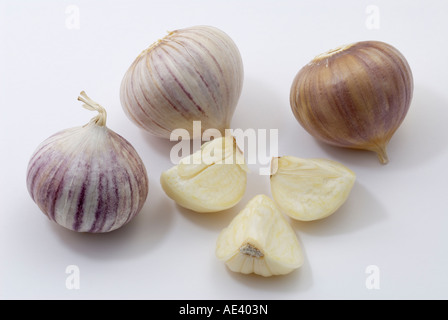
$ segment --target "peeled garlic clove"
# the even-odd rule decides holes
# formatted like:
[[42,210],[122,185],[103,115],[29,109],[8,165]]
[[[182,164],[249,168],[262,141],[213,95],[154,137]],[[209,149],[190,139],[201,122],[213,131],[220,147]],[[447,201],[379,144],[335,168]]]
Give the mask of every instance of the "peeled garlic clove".
[[160,181],[163,189],[168,196],[181,206],[197,212],[214,212],[224,210],[232,207],[240,201],[245,192],[247,179],[247,169],[242,152],[237,146],[233,137],[226,137],[224,138],[218,138],[204,144],[201,149],[192,155],[181,160],[179,164],[162,173]]
[[137,152],[128,141],[113,131],[106,127],[106,113],[105,109],[89,98],[82,91],[79,100],[85,103],[84,107],[89,110],[98,111],[98,115],[91,120],[87,125],[64,130],[55,134],[40,144],[29,162],[27,173],[27,188],[32,198],[47,217],[58,224],[68,229],[79,232],[103,233],[117,229],[126,224],[139,213],[146,200],[148,191],[148,179],[145,167]]
[[232,271],[246,274],[253,273],[261,275],[266,277],[274,275],[281,275],[286,274],[302,266],[304,259],[302,251],[296,235],[289,223],[277,208],[273,200],[264,195],[257,195],[246,206],[231,222],[220,234],[217,241],[216,252],[217,258],[225,262]]
[[201,121],[201,133],[207,129],[212,128],[220,130],[224,136],[224,130],[228,128],[241,93],[243,82],[243,64],[238,48],[229,36],[219,29],[209,26],[195,26],[171,32],[163,38],[154,43],[137,57],[126,73],[122,81],[120,94],[122,106],[127,116],[136,124],[143,129],[156,136],[168,138],[174,129],[182,128],[187,130],[192,138],[201,138],[193,134],[193,121]]
[[290,156],[285,156],[277,158],[273,158],[271,164],[271,170],[272,172],[270,180],[273,198],[281,209],[292,218],[303,221],[310,221],[324,218],[335,212],[347,199],[354,184],[356,178],[355,173],[343,165],[334,161],[323,159],[303,159]]
[[300,70],[293,82],[290,94],[290,101],[292,110],[299,123],[313,136],[323,142],[336,146],[368,150],[376,152],[381,163],[386,164],[388,160],[386,149],[387,144],[404,119],[410,106],[413,92],[413,77],[409,66],[405,58],[397,49],[386,43],[375,41],[364,41],[341,47],[318,56]]

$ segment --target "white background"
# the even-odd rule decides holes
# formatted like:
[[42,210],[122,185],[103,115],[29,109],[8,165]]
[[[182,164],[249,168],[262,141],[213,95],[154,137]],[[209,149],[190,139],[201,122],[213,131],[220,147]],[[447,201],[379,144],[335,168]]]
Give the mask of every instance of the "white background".
[[[1,146],[0,209],[0,298],[5,299],[315,299],[446,299],[448,286],[447,123],[448,116],[447,1],[264,1],[260,0],[232,1],[11,1],[0,0],[0,140]],[[119,86],[124,73],[139,53],[170,30],[201,24],[217,26],[231,36],[240,49],[245,69],[244,89],[232,122],[232,128],[279,129],[279,154],[306,157],[322,157],[342,162],[357,173],[357,181],[347,202],[333,216],[318,222],[292,224],[304,249],[306,261],[303,267],[286,276],[266,278],[231,273],[214,255],[215,243],[219,233],[254,195],[270,193],[268,177],[257,174],[260,165],[251,165],[246,195],[235,208],[221,213],[200,214],[179,208],[163,192],[159,184],[160,172],[172,167],[168,154],[173,143],[148,136],[126,118],[119,101]],[[95,115],[83,109],[76,99],[81,89],[108,109],[108,126],[131,142],[143,159],[149,173],[150,193],[142,212],[128,225],[107,235],[76,234],[48,221],[28,195],[24,178],[29,158],[39,143],[58,130],[85,124]],[[289,89],[295,74],[316,55],[340,45],[363,40],[382,40],[398,48],[408,60],[414,74],[415,88],[413,100],[407,117],[389,144],[389,164],[381,166],[373,153],[340,149],[323,145],[306,133],[292,115],[289,104]],[[77,265],[80,270],[80,290],[68,290],[65,285],[67,265]],[[366,267],[376,264],[380,271],[380,290],[366,289]],[[66,7],[75,4],[80,12],[79,29],[66,28]],[[371,30],[366,25],[369,15],[365,9],[370,5],[377,5],[380,15],[380,28]]]

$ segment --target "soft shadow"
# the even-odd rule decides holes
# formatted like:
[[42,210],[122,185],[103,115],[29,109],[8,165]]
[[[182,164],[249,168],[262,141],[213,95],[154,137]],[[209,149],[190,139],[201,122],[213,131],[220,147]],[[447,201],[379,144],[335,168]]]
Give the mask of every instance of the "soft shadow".
[[291,223],[293,227],[303,233],[326,237],[358,231],[364,228],[368,228],[382,220],[387,219],[387,212],[384,206],[376,199],[372,195],[367,189],[358,182],[356,182],[347,201],[334,213],[330,216],[324,219],[315,221],[303,222],[291,219]]
[[[448,115],[447,101],[441,96],[437,94],[429,88],[420,85],[415,87],[413,99],[409,110],[403,122],[391,139],[387,148],[389,159],[387,166],[392,166],[397,169],[404,170],[417,166],[426,165],[432,160],[436,158],[447,150],[448,142],[445,138],[448,134],[448,129],[446,122]],[[332,158],[342,162],[349,166],[357,165],[371,167],[379,167],[383,166],[379,162],[375,153],[368,151],[357,150],[335,147],[319,142],[318,142],[324,151]]]
[[177,141],[171,141],[167,139],[156,137],[142,130],[141,129],[141,134],[144,140],[150,147],[150,149],[156,152],[165,157],[169,158],[171,149],[179,142]]
[[64,228],[54,223],[49,224],[52,230],[69,248],[78,253],[95,259],[104,260],[117,260],[146,254],[155,248],[163,239],[167,234],[173,219],[173,212],[166,209],[170,207],[170,201],[164,197],[161,197],[148,200],[139,214],[125,226],[111,232],[102,234],[77,233]]
[[305,291],[313,286],[312,269],[306,251],[300,237],[298,237],[304,254],[304,264],[299,269],[295,270],[288,274],[284,275],[265,277],[254,274],[243,274],[231,271],[228,267],[224,266],[229,276],[232,280],[243,284],[254,289],[266,292],[290,292]]
[[320,141],[316,139],[314,139],[317,143],[324,151],[325,153],[329,155],[329,158],[344,164],[349,167],[353,167],[353,168],[357,166],[361,167],[374,168],[380,168],[385,165],[380,163],[377,156],[374,152],[366,150],[354,149],[338,147],[327,144]]
[[228,226],[233,218],[244,208],[245,203],[241,203],[244,201],[240,201],[237,205],[229,209],[217,212],[203,213],[196,212],[182,207],[176,204],[177,211],[182,214],[183,217],[195,224],[207,229],[212,230],[219,232],[224,228]]

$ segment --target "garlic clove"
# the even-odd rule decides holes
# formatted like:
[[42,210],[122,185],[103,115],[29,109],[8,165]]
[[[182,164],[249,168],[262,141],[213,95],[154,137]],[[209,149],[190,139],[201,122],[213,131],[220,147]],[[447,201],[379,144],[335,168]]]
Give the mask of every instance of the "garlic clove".
[[293,219],[304,221],[309,221],[321,219],[327,217],[336,211],[347,199],[354,184],[356,177],[355,173],[343,165],[337,162],[325,159],[305,159],[289,156],[285,156],[277,158],[273,158],[271,164],[271,176],[270,180],[272,196],[280,208]]
[[124,76],[121,84],[120,93],[121,104],[128,118],[141,128],[158,137],[169,138],[172,131],[179,128],[186,129],[192,139],[201,138],[194,135],[193,121],[201,121],[201,133],[210,128],[220,130],[223,135],[225,130],[229,127],[242,90],[244,74],[242,59],[237,46],[227,34],[213,26],[194,26],[173,31],[154,43],[137,57]]
[[277,208],[273,200],[264,195],[256,195],[220,234],[217,241],[216,250],[216,254],[217,258],[225,262],[229,269],[235,272],[246,274],[254,273],[266,277],[286,274],[302,266],[304,260],[303,253],[296,235],[289,223]]
[[408,63],[403,55],[395,48],[387,43],[376,41],[362,41],[338,48],[317,56],[297,73],[292,84],[290,94],[290,101],[292,112],[300,124],[315,138],[330,145],[372,151],[376,153],[380,162],[385,165],[389,160],[386,151],[388,143],[404,119],[409,109],[413,92],[413,76]]
[[144,164],[134,148],[129,142],[106,126],[106,113],[105,109],[89,98],[83,91],[78,99],[83,101],[86,109],[99,112],[87,125],[60,131],[41,143],[31,158],[27,170],[27,188],[32,198],[42,211],[49,219],[66,228],[78,232],[102,233],[116,230],[131,221],[140,211],[146,201],[148,190],[148,178]]
[[245,192],[247,179],[247,167],[244,161],[244,156],[237,146],[233,137],[227,137],[223,138],[218,138],[204,144],[199,151],[181,160],[179,164],[162,173],[160,180],[161,185],[166,194],[178,204],[183,207],[198,212],[212,212],[221,211],[232,207],[240,201]]

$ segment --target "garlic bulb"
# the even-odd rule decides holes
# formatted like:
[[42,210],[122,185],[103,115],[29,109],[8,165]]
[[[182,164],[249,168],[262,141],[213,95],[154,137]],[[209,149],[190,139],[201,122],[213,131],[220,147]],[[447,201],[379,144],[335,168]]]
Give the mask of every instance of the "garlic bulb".
[[386,149],[387,144],[404,119],[410,106],[413,92],[413,77],[409,66],[405,58],[397,49],[386,43],[375,41],[364,41],[341,47],[318,56],[300,70],[296,76],[291,87],[290,100],[292,110],[299,123],[312,135],[319,140],[335,146],[369,150],[376,152],[381,163],[386,164],[388,160]]
[[267,277],[274,275],[281,275],[286,274],[302,266],[304,259],[302,251],[296,235],[289,223],[277,208],[273,200],[264,195],[257,195],[246,206],[231,222],[220,234],[217,241],[216,252],[217,258],[225,262],[232,271],[246,274],[253,273]]
[[146,199],[148,191],[148,179],[144,164],[131,144],[118,134],[106,127],[106,110],[90,98],[82,91],[78,100],[83,101],[86,109],[99,112],[97,116],[84,126],[63,130],[51,136],[40,145],[32,156],[28,166],[27,175],[27,187],[32,198],[47,217],[58,224],[68,229],[79,232],[103,233],[117,229],[130,221],[141,209]]
[[325,159],[305,159],[289,156],[285,156],[277,158],[272,158],[271,167],[272,174],[270,179],[272,195],[278,206],[287,214],[292,218],[303,221],[309,221],[321,219],[327,217],[336,211],[347,199],[354,184],[356,177],[355,173],[343,165],[337,162]]
[[221,211],[232,207],[240,201],[244,194],[246,189],[247,175],[248,170],[242,153],[233,137],[222,137],[213,140],[202,145],[201,149],[189,156],[182,159],[179,164],[162,173],[160,180],[163,189],[167,195],[179,205],[188,209],[198,212],[212,212]]
[[209,26],[196,26],[170,32],[163,38],[154,43],[138,56],[126,73],[122,81],[120,93],[122,106],[127,116],[136,124],[143,129],[156,136],[168,138],[174,129],[182,128],[187,130],[192,138],[200,138],[193,135],[193,121],[201,121],[202,132],[210,128],[218,129],[224,134],[224,130],[228,128],[241,93],[243,82],[243,66],[241,57],[237,47],[230,37],[219,29]]

